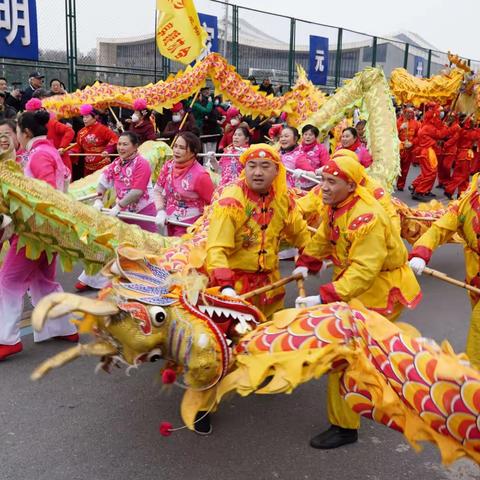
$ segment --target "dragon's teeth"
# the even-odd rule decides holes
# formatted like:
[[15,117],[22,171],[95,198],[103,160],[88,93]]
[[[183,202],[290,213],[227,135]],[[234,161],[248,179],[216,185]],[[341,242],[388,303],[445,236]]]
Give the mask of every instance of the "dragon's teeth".
[[206,306],[202,306],[204,305],[200,306],[199,305],[199,310],[203,313],[205,313],[206,309]]

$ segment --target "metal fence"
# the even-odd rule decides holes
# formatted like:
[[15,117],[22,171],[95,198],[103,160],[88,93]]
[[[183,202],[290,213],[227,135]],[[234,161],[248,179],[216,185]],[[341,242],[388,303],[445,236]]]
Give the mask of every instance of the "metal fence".
[[[29,73],[34,70],[41,70],[46,76],[46,87],[54,77],[66,83],[69,91],[98,80],[114,84],[136,86],[158,81],[186,67],[160,55],[155,44],[156,17],[154,0],[48,0],[37,4],[40,54],[38,63],[0,58],[0,76],[6,77],[10,83],[26,86]],[[402,34],[387,39],[349,30],[235,5],[219,0],[196,0],[197,11],[217,17],[219,26],[219,50],[243,77],[254,75],[259,82],[267,76],[276,84],[290,86],[296,79],[296,64],[302,65],[308,72],[310,35],[329,38],[329,59],[326,89],[332,90],[367,66],[382,67],[387,77],[394,68],[403,67],[413,74],[428,76],[438,73],[448,62],[447,54],[424,46]],[[466,59],[474,69],[480,67],[480,61]]]

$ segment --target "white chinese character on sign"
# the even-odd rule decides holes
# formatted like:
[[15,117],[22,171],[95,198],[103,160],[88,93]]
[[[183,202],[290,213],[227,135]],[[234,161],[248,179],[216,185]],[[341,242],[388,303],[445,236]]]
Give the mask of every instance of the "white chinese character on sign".
[[6,41],[10,44],[14,41],[18,34],[19,27],[23,27],[24,31],[21,40],[23,46],[30,45],[31,41],[30,31],[29,8],[29,0],[0,0],[0,29],[4,29],[9,30],[9,34],[6,37]]
[[323,72],[325,67],[324,64],[325,54],[324,50],[316,50],[315,55],[315,62],[316,60],[315,67],[315,71]]

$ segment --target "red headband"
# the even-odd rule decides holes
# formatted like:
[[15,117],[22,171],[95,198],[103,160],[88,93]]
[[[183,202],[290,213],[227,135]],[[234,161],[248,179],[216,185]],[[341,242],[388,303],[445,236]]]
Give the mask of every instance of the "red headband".
[[352,180],[348,175],[339,168],[335,161],[331,160],[323,167],[322,174],[325,173],[330,174],[337,177],[342,179],[347,182],[351,182]]
[[255,160],[259,159],[264,160],[270,160],[274,162],[275,163],[279,163],[279,158],[273,155],[270,151],[262,149],[256,149],[251,152],[245,157],[244,156],[244,161],[245,165],[249,160]]

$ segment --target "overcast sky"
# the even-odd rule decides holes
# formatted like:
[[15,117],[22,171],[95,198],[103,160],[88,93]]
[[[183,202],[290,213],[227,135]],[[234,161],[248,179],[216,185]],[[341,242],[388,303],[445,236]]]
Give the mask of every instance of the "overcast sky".
[[[442,51],[450,50],[464,57],[480,60],[480,49],[477,34],[480,15],[480,2],[476,0],[408,0],[391,1],[357,0],[326,1],[322,0],[233,0],[236,4],[350,29],[379,36],[405,30],[415,32]],[[79,49],[84,52],[94,48],[98,37],[117,38],[145,35],[154,32],[154,0],[77,0],[77,24]],[[40,47],[65,49],[64,0],[37,0]],[[273,36],[288,42],[289,34],[289,21],[269,17],[240,9],[240,17]],[[209,0],[194,0],[198,11],[223,17],[226,8]],[[297,44],[307,45],[309,33],[323,35],[323,30],[305,24],[297,26]],[[350,34],[344,41],[354,41],[361,38]]]

